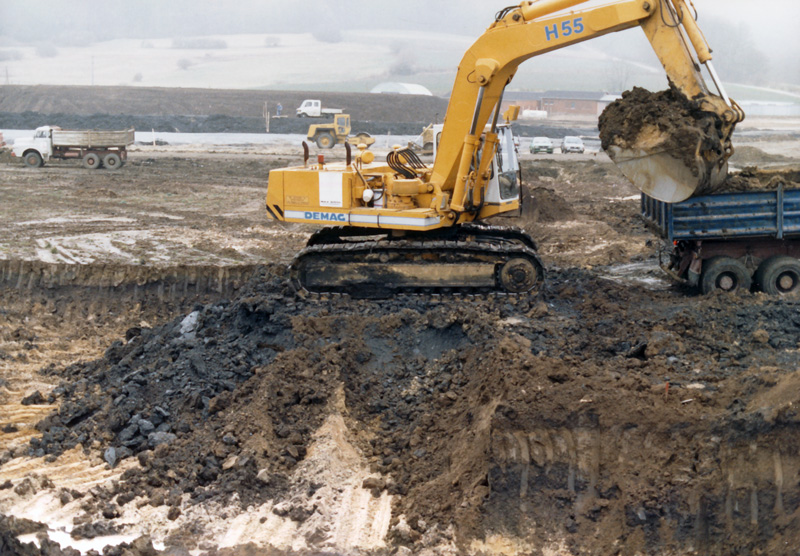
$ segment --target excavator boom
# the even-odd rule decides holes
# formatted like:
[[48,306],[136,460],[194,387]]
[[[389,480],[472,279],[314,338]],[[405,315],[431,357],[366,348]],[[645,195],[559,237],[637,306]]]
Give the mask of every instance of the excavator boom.
[[520,64],[529,58],[610,33],[638,26],[642,28],[663,66],[671,84],[686,97],[700,105],[703,110],[718,120],[718,136],[708,143],[722,146],[712,152],[702,151],[702,145],[694,145],[700,151],[687,158],[684,153],[663,152],[662,147],[670,138],[650,136],[619,146],[609,153],[625,174],[639,189],[660,200],[677,202],[711,188],[725,176],[725,162],[732,153],[730,139],[734,126],[745,116],[722,92],[720,96],[710,93],[701,74],[699,63],[709,64],[711,76],[717,75],[710,64],[710,51],[683,0],[626,0],[580,11],[562,12],[567,8],[584,3],[588,0],[542,0],[537,2],[524,2],[519,8],[498,14],[498,18],[465,54],[460,63],[445,121],[445,125],[431,182],[440,183],[444,191],[452,190],[453,204],[459,209],[470,188],[481,188],[480,178],[470,180],[468,160],[474,156],[480,134]]

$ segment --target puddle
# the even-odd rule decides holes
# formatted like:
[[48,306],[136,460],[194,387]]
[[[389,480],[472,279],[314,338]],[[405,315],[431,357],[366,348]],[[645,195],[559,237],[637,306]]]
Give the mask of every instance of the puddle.
[[622,264],[609,266],[601,271],[601,276],[605,278],[621,284],[635,284],[640,285],[650,290],[664,290],[668,289],[673,285],[666,274],[660,268],[655,260],[646,260],[646,261]]

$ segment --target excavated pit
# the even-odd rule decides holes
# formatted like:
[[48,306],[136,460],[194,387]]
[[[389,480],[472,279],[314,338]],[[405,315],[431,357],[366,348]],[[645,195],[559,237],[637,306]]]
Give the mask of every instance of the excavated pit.
[[[55,408],[35,426],[42,436],[1,455],[0,480],[17,457],[42,458],[38,479],[10,483],[29,501],[55,488],[60,504],[80,506],[71,535],[77,539],[136,531],[132,516],[145,507],[165,517],[150,533],[166,549],[216,551],[220,536],[206,510],[210,505],[249,523],[240,543],[273,542],[281,549],[359,552],[397,547],[491,554],[493,543],[514,541],[522,552],[557,548],[575,554],[617,551],[669,554],[694,550],[709,554],[779,549],[797,544],[800,458],[794,441],[798,428],[796,358],[800,328],[796,302],[749,295],[742,304],[722,295],[696,299],[675,291],[655,292],[603,280],[586,271],[554,271],[542,298],[436,299],[411,297],[376,303],[343,298],[306,300],[293,291],[282,266],[260,268],[227,299],[202,304],[162,325],[131,328],[98,359],[43,368],[42,373],[60,384],[45,396]],[[124,472],[78,496],[47,477],[48,467],[71,453]],[[345,535],[338,516],[356,513],[359,503],[368,509]],[[293,541],[280,540],[284,530],[292,529]],[[245,547],[227,553],[247,554]]]

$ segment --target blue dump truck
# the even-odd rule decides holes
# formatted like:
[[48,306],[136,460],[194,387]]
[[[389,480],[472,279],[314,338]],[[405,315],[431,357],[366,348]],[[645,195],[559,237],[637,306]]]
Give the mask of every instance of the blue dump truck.
[[678,203],[668,204],[643,195],[641,201],[642,216],[647,224],[664,239],[667,246],[668,261],[662,258],[661,267],[676,280],[697,287],[705,294],[715,290],[732,291],[753,289],[771,294],[784,295],[800,292],[800,184],[784,180],[773,180],[771,189],[714,194],[694,197]]

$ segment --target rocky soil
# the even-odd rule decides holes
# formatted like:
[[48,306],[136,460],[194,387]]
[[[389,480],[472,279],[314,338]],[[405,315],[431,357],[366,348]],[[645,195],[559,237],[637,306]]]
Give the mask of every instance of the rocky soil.
[[639,222],[637,193],[604,156],[523,156],[527,191],[521,216],[501,223],[521,225],[535,238],[547,267],[546,286],[539,296],[444,297],[408,296],[378,302],[340,297],[310,297],[292,287],[285,266],[312,229],[271,224],[261,212],[268,168],[294,161],[292,152],[195,153],[140,148],[118,173],[90,171],[67,163],[30,171],[14,164],[0,165],[4,262],[0,269],[0,515],[0,553],[142,555],[367,554],[794,554],[800,542],[800,458],[798,452],[798,300],[751,294],[701,296],[665,282],[655,262],[658,241]]
[[756,167],[743,169],[743,171],[731,173],[725,181],[719,188],[718,192],[770,191],[773,191],[781,187],[784,189],[796,189],[800,188],[800,171],[795,169],[766,171],[760,170]]
[[[233,299],[202,305],[164,325],[131,327],[96,360],[42,368],[59,385],[47,394],[32,393],[22,404],[54,403],[58,407],[35,426],[43,435],[1,456],[5,466],[27,456],[44,462],[38,474],[6,483],[20,499],[31,499],[48,490],[76,512],[70,534],[77,539],[138,530],[134,515],[142,506],[159,510],[162,521],[152,524],[152,532],[167,548],[212,551],[220,539],[206,508],[212,504],[236,515],[260,515],[247,532],[255,538],[291,526],[295,548],[357,551],[358,543],[338,535],[338,514],[356,489],[392,508],[382,531],[388,546],[435,553],[494,553],[493,543],[517,543],[520,554],[560,549],[565,553],[726,553],[762,550],[772,554],[797,544],[800,460],[796,451],[797,353],[800,330],[797,302],[759,296],[698,298],[676,290],[654,291],[578,269],[552,269],[546,292],[539,298],[453,299],[401,298],[380,304],[346,299],[305,299],[294,291],[281,266],[260,268]],[[48,479],[48,464],[74,452],[124,471],[115,479],[78,494]]]

